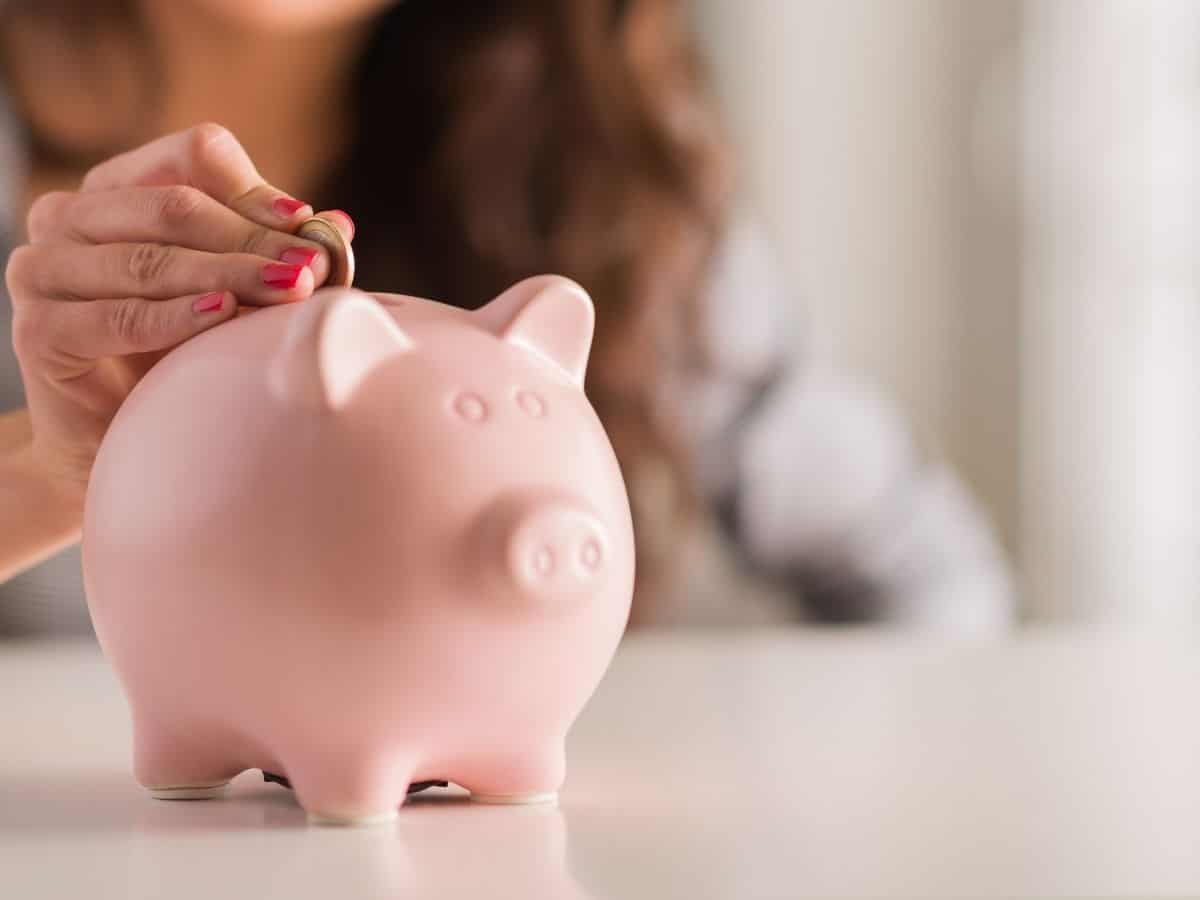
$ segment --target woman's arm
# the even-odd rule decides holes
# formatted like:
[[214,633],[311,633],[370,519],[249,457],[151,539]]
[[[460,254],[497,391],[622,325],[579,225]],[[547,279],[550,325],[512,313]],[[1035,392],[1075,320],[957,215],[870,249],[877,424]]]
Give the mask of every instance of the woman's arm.
[[0,583],[10,578],[78,540],[82,516],[82,504],[76,497],[58,490],[53,479],[39,464],[33,452],[28,426],[28,417],[22,412],[0,417],[0,550]]
[[[19,359],[31,415],[23,411],[0,416],[0,582],[50,556],[79,538],[84,490],[97,447],[121,403],[153,357],[234,316],[242,305],[269,305],[304,300],[329,274],[328,252],[293,233],[314,210],[265,182],[238,141],[222,127],[206,124],[164,137],[93,167],[77,191],[45,194],[36,201],[26,223],[29,242],[9,253],[4,279],[12,304],[13,346]],[[36,454],[30,421],[37,430]]]

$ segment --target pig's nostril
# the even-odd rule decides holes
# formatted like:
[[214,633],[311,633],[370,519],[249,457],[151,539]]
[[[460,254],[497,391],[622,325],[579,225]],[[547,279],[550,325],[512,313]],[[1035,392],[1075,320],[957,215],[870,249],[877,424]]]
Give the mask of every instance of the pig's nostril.
[[536,550],[533,559],[534,572],[543,577],[547,577],[553,573],[555,566],[555,559],[553,551],[549,546],[542,546]]
[[580,560],[584,568],[589,571],[594,571],[599,568],[602,561],[602,552],[599,542],[594,538],[589,538],[583,543],[580,553]]

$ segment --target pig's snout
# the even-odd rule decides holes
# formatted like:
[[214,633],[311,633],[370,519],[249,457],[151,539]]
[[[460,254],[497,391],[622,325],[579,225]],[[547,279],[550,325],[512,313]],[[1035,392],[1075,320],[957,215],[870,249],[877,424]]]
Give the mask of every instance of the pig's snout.
[[585,591],[597,583],[608,566],[610,544],[606,530],[598,518],[581,504],[569,500],[530,497],[525,499],[514,498],[497,505],[491,517],[494,537],[500,539],[491,545],[499,551],[499,561],[509,582],[523,593],[546,595]]
[[606,564],[607,546],[602,525],[593,515],[571,506],[552,502],[532,506],[519,516],[507,541],[506,554],[507,569],[518,586],[536,592],[585,589],[599,576]]

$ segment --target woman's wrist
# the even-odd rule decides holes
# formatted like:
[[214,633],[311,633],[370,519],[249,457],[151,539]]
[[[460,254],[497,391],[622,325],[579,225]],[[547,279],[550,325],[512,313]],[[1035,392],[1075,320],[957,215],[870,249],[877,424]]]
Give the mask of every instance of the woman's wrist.
[[32,428],[30,416],[27,409],[22,408],[0,413],[0,453],[11,452],[32,442]]
[[78,540],[82,524],[83,491],[59,478],[38,459],[30,443],[0,451],[0,533],[6,537],[0,544],[0,582],[32,566]]

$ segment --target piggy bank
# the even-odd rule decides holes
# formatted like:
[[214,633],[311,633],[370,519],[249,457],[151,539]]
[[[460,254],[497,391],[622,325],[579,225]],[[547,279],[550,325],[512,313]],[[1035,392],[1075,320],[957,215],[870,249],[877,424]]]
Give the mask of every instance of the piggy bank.
[[630,509],[614,451],[582,388],[595,314],[584,290],[566,279],[544,276],[520,283],[474,313],[416,298],[331,289],[299,304],[257,310],[205,333],[166,355],[130,393],[99,450],[90,484],[84,523],[84,564],[88,603],[99,640],[118,675],[132,708],[135,778],[157,798],[213,797],[238,773],[254,767],[287,780],[313,822],[363,824],[393,818],[411,785],[445,779],[489,803],[551,802],[564,779],[564,738],[609,665],[628,618],[635,571]]

